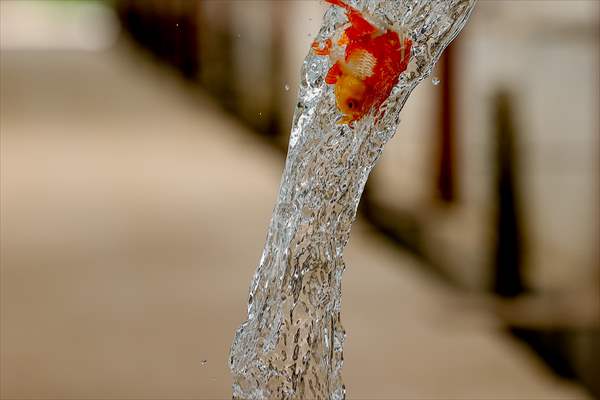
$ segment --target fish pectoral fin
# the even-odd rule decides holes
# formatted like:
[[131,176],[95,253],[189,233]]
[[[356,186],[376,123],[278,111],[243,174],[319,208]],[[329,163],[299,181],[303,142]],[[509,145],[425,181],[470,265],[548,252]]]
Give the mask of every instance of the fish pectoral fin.
[[401,73],[405,71],[408,67],[410,60],[411,55],[412,41],[408,38],[406,38],[401,48],[401,58],[399,72]]
[[345,125],[351,123],[354,119],[355,118],[351,115],[344,115],[341,119],[336,122],[337,125]]
[[342,47],[348,45],[349,43],[349,39],[345,31],[343,31],[338,41],[337,42],[338,46]]
[[325,82],[328,84],[335,84],[342,73],[342,70],[340,65],[337,61],[329,70],[325,78]]
[[326,56],[330,54],[332,46],[332,42],[331,39],[326,39],[323,47],[321,47],[317,41],[313,41],[312,45],[311,46],[316,55]]

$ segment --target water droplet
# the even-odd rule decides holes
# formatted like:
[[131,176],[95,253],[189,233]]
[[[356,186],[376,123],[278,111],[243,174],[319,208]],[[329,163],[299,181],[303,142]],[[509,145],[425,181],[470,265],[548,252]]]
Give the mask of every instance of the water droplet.
[[258,114],[260,118],[262,116],[262,112],[260,112]]
[[179,23],[176,23],[176,27],[179,27]]
[[207,364],[207,360],[202,360],[200,364],[201,366],[205,366]]
[[435,75],[432,79],[432,84],[435,86],[439,85],[440,81],[440,79],[436,76]]
[[289,83],[288,85],[287,82],[284,86],[285,91],[289,91],[290,89]]

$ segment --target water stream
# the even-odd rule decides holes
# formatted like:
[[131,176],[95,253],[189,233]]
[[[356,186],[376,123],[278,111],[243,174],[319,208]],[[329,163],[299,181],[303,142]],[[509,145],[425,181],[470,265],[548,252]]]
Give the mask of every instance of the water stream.
[[[340,117],[332,87],[323,81],[331,64],[329,59],[310,52],[304,60],[298,101],[294,116],[286,163],[262,256],[251,284],[248,305],[248,318],[236,332],[230,355],[230,366],[233,378],[233,397],[237,399],[345,399],[345,389],[341,377],[345,332],[340,321],[342,276],[345,266],[342,257],[365,183],[384,147],[397,130],[400,119],[400,111],[414,88],[430,75],[442,52],[464,26],[474,6],[475,0],[356,0],[347,2],[367,14],[405,28],[413,42],[411,62],[386,101],[380,107],[381,114],[378,119],[371,114],[356,122],[353,127],[335,124]],[[347,17],[341,8],[332,6],[326,12],[317,40],[323,41],[332,36],[339,27],[347,23]]]

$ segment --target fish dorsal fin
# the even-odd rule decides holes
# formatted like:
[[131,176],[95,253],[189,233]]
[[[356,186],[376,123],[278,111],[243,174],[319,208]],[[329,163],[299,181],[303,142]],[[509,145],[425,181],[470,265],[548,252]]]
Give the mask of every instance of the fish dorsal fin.
[[359,49],[352,52],[348,58],[345,67],[348,72],[352,75],[362,80],[363,80],[373,75],[374,69],[377,62],[375,56],[366,50],[362,49]]

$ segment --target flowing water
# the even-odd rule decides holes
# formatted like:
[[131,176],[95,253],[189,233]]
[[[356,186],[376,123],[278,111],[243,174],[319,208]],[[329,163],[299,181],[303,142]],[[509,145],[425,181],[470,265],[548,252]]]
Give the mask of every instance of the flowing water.
[[[411,62],[388,98],[381,107],[379,119],[369,114],[352,127],[335,124],[339,116],[332,87],[323,81],[330,66],[328,57],[317,56],[310,52],[304,60],[298,101],[294,116],[286,163],[264,250],[251,284],[248,305],[248,319],[236,332],[230,355],[230,366],[233,378],[233,397],[241,399],[345,399],[345,389],[341,377],[345,332],[340,321],[342,276],[345,266],[342,257],[365,183],[371,170],[398,126],[402,107],[417,84],[428,77],[444,49],[463,28],[474,6],[475,0],[355,0],[348,3],[381,20],[406,28],[413,41]],[[323,24],[316,39],[322,42],[347,22],[344,10],[331,6],[325,14]]]

